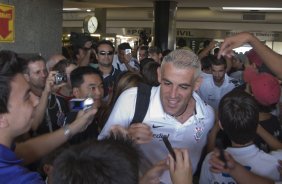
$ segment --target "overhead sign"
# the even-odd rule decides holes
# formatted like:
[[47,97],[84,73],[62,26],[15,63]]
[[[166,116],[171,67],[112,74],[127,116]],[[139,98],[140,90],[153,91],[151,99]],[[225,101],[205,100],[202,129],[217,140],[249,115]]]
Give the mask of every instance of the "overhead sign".
[[14,42],[15,37],[14,24],[14,10],[15,12],[14,6],[12,6],[4,4],[0,4],[0,42]]

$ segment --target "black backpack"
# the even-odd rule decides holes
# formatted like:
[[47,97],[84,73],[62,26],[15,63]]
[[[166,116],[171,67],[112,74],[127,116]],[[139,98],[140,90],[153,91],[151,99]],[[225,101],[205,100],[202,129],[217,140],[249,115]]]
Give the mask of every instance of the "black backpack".
[[135,110],[134,116],[132,121],[131,124],[136,123],[142,122],[143,121],[148,109],[149,103],[150,102],[151,90],[152,86],[146,85],[148,84],[140,83],[139,82],[137,92],[137,96]]

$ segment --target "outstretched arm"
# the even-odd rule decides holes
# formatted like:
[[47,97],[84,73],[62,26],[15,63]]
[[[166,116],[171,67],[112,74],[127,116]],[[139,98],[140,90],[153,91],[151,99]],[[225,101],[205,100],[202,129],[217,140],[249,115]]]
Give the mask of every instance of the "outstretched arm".
[[[51,133],[49,133],[33,138],[30,139],[24,142],[16,144],[16,148],[15,151],[18,157],[23,159],[24,160],[24,164],[29,164],[41,158],[55,149],[67,141],[70,135],[74,135],[85,130],[87,127],[92,121],[97,111],[97,109],[93,109],[86,112],[80,112],[77,119],[67,127],[64,127],[55,131]],[[68,130],[70,132],[65,132]]]
[[226,38],[221,46],[218,56],[220,57],[222,55],[226,55],[230,57],[232,53],[232,49],[236,48],[248,43],[249,44],[253,47],[256,52],[271,71],[276,74],[276,76],[280,79],[282,79],[282,56],[279,54],[275,52],[268,47],[262,43],[261,43],[259,39],[250,33],[244,32],[243,32],[236,35]]

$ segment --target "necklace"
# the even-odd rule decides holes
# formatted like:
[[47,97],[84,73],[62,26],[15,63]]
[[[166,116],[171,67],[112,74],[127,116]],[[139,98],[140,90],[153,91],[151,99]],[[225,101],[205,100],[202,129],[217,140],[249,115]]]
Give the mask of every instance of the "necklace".
[[187,103],[183,112],[177,115],[171,115],[175,118],[179,117],[184,114],[187,109],[189,103]]

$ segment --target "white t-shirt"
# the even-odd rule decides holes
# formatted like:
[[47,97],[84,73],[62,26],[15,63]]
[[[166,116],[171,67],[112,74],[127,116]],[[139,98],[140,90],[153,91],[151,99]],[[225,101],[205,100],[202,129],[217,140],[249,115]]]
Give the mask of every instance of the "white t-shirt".
[[230,77],[226,74],[225,73],[224,81],[222,85],[220,86],[215,85],[212,75],[205,75],[205,78],[204,76],[203,81],[198,91],[199,94],[202,99],[203,100],[217,110],[218,108],[219,103],[222,97],[233,89],[239,84],[237,80]]
[[[118,58],[118,55],[114,55],[112,66],[113,64],[114,68],[119,69],[121,71],[128,71],[128,70],[125,64],[120,62]],[[139,69],[138,63],[136,59],[132,57],[130,61],[129,60],[129,65],[136,70],[140,70]]]
[[[183,124],[179,122],[173,117],[165,113],[162,106],[160,98],[160,87],[152,87],[151,94],[148,110],[143,122],[149,125],[153,134],[153,140],[149,143],[140,145],[140,148],[144,157],[141,163],[141,171],[144,171],[150,168],[154,163],[167,158],[168,152],[161,138],[165,135],[169,136],[172,147],[179,148],[188,148],[192,164],[193,172],[195,172],[200,158],[203,147],[206,145],[207,139],[207,135],[214,122],[214,112],[212,108],[201,100],[199,96],[195,93],[193,93],[193,97],[196,101],[196,114],[192,116]],[[128,128],[133,118],[137,94],[137,87],[131,88],[122,93],[118,99],[108,120],[98,138],[100,139],[108,135],[111,125],[118,124]],[[164,183],[171,183],[169,172],[165,171],[160,180]]]
[[[256,174],[262,176],[269,178],[275,181],[279,181],[280,177],[279,173],[277,169],[278,163],[278,158],[274,155],[268,154],[258,149],[254,144],[249,146],[240,148],[232,148],[230,147],[225,150],[230,153],[237,162],[246,167],[247,169]],[[208,163],[210,159],[212,153],[209,153],[206,157],[203,163],[201,171],[200,179],[199,183],[202,184],[209,184],[207,183],[213,184],[217,183],[224,184],[231,184],[236,183],[231,176],[225,173],[214,173],[210,171],[211,165]]]

